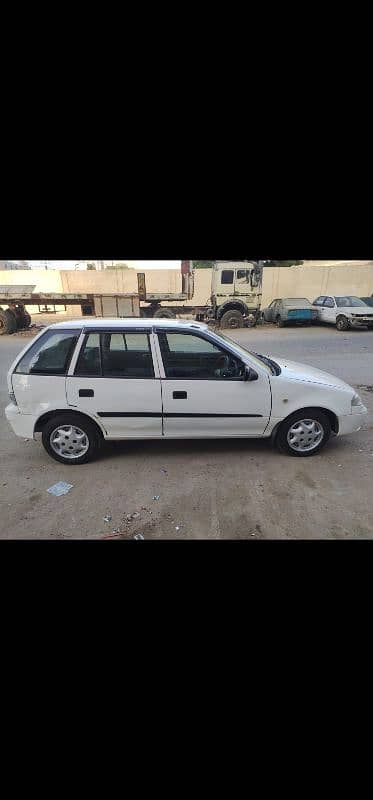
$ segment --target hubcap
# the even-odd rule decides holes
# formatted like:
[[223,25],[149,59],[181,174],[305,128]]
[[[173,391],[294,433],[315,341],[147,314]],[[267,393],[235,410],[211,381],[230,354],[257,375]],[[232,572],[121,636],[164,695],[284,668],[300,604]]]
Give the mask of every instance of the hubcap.
[[312,419],[306,419],[295,422],[288,431],[287,440],[289,445],[294,451],[301,452],[308,452],[314,450],[321,442],[324,436],[324,429],[320,422]]
[[232,329],[237,329],[238,327],[238,320],[234,318],[232,318],[229,323],[229,327]]
[[89,440],[87,434],[78,427],[70,425],[57,427],[50,435],[50,444],[55,453],[64,458],[70,460],[76,459],[86,454],[89,448]]

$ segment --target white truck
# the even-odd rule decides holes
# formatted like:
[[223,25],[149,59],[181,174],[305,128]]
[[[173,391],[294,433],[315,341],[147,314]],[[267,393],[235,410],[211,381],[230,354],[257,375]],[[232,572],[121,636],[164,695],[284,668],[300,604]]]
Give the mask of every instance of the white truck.
[[193,300],[195,292],[195,272],[192,261],[181,261],[181,291],[177,293],[152,293],[147,291],[145,273],[137,273],[138,292],[125,294],[105,293],[80,294],[58,293],[34,293],[34,286],[0,286],[0,335],[12,333],[31,324],[31,318],[25,307],[32,305],[79,305],[83,316],[173,318],[184,315],[192,316],[200,321],[213,322],[223,328],[238,328],[255,325],[260,315],[262,292],[262,269],[256,262],[242,261],[225,261],[215,262],[212,272],[211,295],[205,305],[199,306],[187,302]]

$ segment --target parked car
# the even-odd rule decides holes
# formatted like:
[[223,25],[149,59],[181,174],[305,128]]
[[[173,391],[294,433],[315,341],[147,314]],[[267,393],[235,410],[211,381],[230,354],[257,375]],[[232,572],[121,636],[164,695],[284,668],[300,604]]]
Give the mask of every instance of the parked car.
[[287,324],[296,323],[306,323],[310,324],[317,319],[317,313],[313,308],[309,300],[305,298],[286,298],[273,300],[271,304],[263,312],[263,318],[265,322],[276,322],[279,327],[283,327]]
[[89,320],[85,319],[55,324],[44,330],[17,356],[8,373],[8,386],[11,402],[6,409],[6,416],[15,433],[23,439],[33,439],[39,432],[47,453],[58,461],[69,465],[82,464],[94,456],[103,440],[220,438],[225,437],[272,437],[280,450],[295,456],[310,456],[319,451],[333,434],[339,435],[358,431],[368,412],[354,389],[339,379],[312,367],[256,354],[203,324],[161,319],[101,319]]
[[336,325],[338,331],[344,331],[351,327],[359,327],[363,326],[373,328],[373,311],[359,298],[355,296],[320,296],[314,301],[313,306],[317,313],[320,321]]
[[369,297],[364,297],[360,298],[364,303],[370,307],[373,307],[373,295]]

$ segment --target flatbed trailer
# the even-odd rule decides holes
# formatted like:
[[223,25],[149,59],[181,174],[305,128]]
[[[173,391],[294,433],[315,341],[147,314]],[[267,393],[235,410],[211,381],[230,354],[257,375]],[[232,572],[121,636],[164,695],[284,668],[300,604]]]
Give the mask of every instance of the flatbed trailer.
[[100,317],[140,317],[139,295],[135,293],[101,293],[97,294],[89,293],[47,293],[20,291],[16,285],[8,287],[0,287],[0,335],[13,333],[18,329],[23,329],[29,327],[31,323],[31,317],[25,306],[58,306],[75,305],[80,306],[82,315],[86,316],[90,315]]

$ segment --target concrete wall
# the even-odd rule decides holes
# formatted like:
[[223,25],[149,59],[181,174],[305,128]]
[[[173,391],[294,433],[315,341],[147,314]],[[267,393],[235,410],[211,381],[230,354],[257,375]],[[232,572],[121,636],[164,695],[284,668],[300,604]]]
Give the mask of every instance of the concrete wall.
[[346,266],[342,265],[330,266],[309,266],[305,265],[287,268],[265,268],[263,276],[263,288],[262,307],[266,307],[273,299],[288,297],[306,297],[312,302],[318,295],[337,294],[347,294],[361,296],[370,296],[373,292],[373,262],[367,262],[363,265]]

